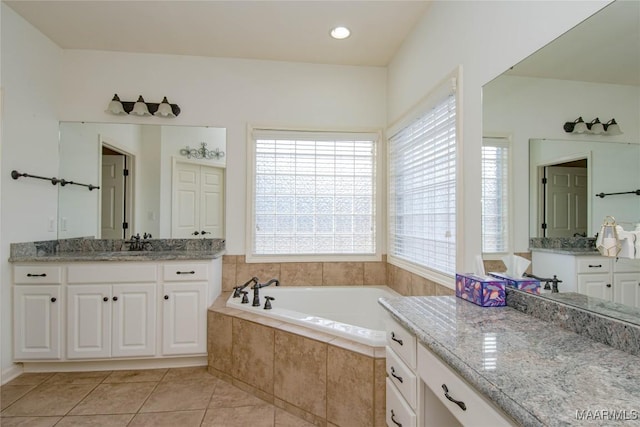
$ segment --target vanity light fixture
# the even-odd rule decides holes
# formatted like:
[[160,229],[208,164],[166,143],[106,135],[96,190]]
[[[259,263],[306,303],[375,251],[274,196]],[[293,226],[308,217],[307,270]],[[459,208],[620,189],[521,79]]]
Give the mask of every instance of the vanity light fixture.
[[209,160],[214,158],[218,160],[225,156],[225,152],[217,148],[214,150],[210,150],[206,148],[207,144],[208,143],[202,142],[200,148],[191,148],[188,146],[180,150],[180,154],[187,157],[188,159],[192,158],[199,159],[209,159]]
[[332,38],[340,40],[345,39],[349,37],[351,32],[350,31],[347,27],[341,26],[337,26],[330,31],[330,34]]
[[565,122],[563,127],[566,133],[580,134],[582,133],[596,135],[619,135],[623,133],[614,118],[604,124],[600,122],[599,118],[596,118],[586,124],[581,116],[572,122]]
[[121,101],[117,94],[114,95],[105,112],[116,115],[124,115],[128,114],[142,116],[149,116],[153,115],[159,117],[175,117],[179,115],[181,111],[179,106],[176,104],[170,104],[165,95],[161,103],[155,103],[145,102],[144,98],[140,95],[136,102],[130,101]]

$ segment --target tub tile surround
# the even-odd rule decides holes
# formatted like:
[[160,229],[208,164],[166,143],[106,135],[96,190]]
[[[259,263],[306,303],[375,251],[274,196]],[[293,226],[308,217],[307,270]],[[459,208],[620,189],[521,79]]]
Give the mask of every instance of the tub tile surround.
[[[626,417],[637,417],[640,412],[640,358],[566,330],[554,324],[523,313],[511,307],[498,307],[484,308],[451,296],[439,297],[382,298],[380,303],[408,330],[417,336],[419,342],[431,350],[483,395],[492,401],[519,424],[529,426],[552,425],[572,425],[578,423],[576,411],[625,411]],[[638,422],[638,418],[631,420],[607,420],[607,425],[631,425]],[[484,350],[488,343],[496,349],[487,354]]]
[[230,293],[223,293],[208,311],[209,372],[218,377],[229,380],[236,386],[317,426],[384,426],[384,387],[379,388],[385,379],[384,349],[366,346],[320,332],[227,307],[225,305]]

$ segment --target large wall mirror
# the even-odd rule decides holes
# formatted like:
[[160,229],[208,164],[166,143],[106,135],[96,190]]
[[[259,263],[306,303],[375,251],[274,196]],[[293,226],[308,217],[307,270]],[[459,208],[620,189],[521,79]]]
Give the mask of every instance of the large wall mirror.
[[63,122],[60,126],[59,152],[60,158],[59,177],[77,182],[101,186],[99,190],[89,191],[86,187],[69,185],[59,188],[58,218],[58,237],[128,238],[134,234],[150,235],[156,238],[188,238],[203,237],[224,238],[224,172],[226,165],[226,129],[209,127]]
[[[640,2],[616,0],[575,27],[485,85],[483,89],[483,130],[486,139],[497,137],[509,142],[511,160],[509,173],[510,197],[506,218],[511,234],[508,252],[528,252],[530,237],[554,236],[540,226],[554,212],[544,210],[539,181],[543,173],[557,173],[553,169],[569,169],[584,188],[584,195],[577,197],[576,205],[580,214],[573,225],[555,237],[568,237],[583,235],[594,237],[606,215],[614,215],[626,229],[632,229],[640,220],[640,197],[632,194],[600,198],[595,194],[634,191],[640,187]],[[581,116],[588,122],[598,117],[603,123],[615,118],[624,134],[618,135],[569,134],[563,130],[564,123],[573,121]]]

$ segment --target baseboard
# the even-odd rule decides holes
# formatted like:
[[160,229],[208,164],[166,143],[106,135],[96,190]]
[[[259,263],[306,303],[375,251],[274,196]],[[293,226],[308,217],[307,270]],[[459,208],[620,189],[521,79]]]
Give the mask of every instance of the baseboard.
[[159,358],[155,359],[121,360],[79,361],[49,362],[23,362],[24,368],[24,372],[68,372],[91,371],[119,370],[142,369],[179,368],[184,367],[207,366],[207,356],[195,356],[193,357]]
[[9,367],[3,369],[0,375],[1,380],[0,385],[3,385],[7,383],[22,374],[24,371],[22,364],[14,363]]

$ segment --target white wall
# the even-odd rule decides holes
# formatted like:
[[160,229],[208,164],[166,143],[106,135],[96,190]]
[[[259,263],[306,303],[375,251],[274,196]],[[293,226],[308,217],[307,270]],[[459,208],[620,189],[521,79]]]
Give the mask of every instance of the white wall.
[[2,352],[0,356],[3,375],[10,375],[12,352],[12,316],[11,269],[8,260],[10,243],[51,239],[56,239],[56,229],[49,231],[49,218],[57,218],[57,187],[48,182],[29,178],[11,179],[9,173],[13,170],[48,177],[58,176],[58,124],[57,105],[62,93],[59,88],[62,54],[62,50],[29,25],[2,2],[1,22],[2,84],[3,95],[2,126],[2,141],[0,191],[2,197],[0,233],[0,295]]
[[[533,220],[529,208],[529,139],[537,138],[558,139],[588,143],[594,141],[640,143],[640,87],[509,76],[501,76],[485,86],[483,92],[483,132],[511,134],[514,162],[513,175],[514,217],[514,251],[519,252],[528,251],[529,222]],[[598,117],[602,122],[615,118],[624,133],[616,136],[579,135],[567,134],[562,126],[565,122],[575,120],[579,115],[588,121]],[[613,199],[605,199],[603,204],[599,199],[591,201],[599,207],[592,218],[595,223],[602,223],[602,212]],[[628,192],[638,183],[627,180]],[[618,191],[597,187],[595,191],[613,192]],[[600,227],[591,226],[594,234]],[[640,158],[634,160],[640,165]],[[631,220],[639,220],[636,215]],[[607,188],[614,188],[612,183]]]
[[481,253],[480,159],[482,136],[482,86],[510,67],[603,7],[609,1],[557,1],[553,2],[523,1],[504,2],[500,1],[434,1],[410,37],[404,43],[388,68],[387,99],[387,117],[390,124],[398,120],[425,96],[442,79],[461,64],[463,70],[462,83],[462,142],[463,194],[459,196],[461,221],[457,234],[458,242],[461,251],[457,266],[459,270],[472,271],[475,255]]

